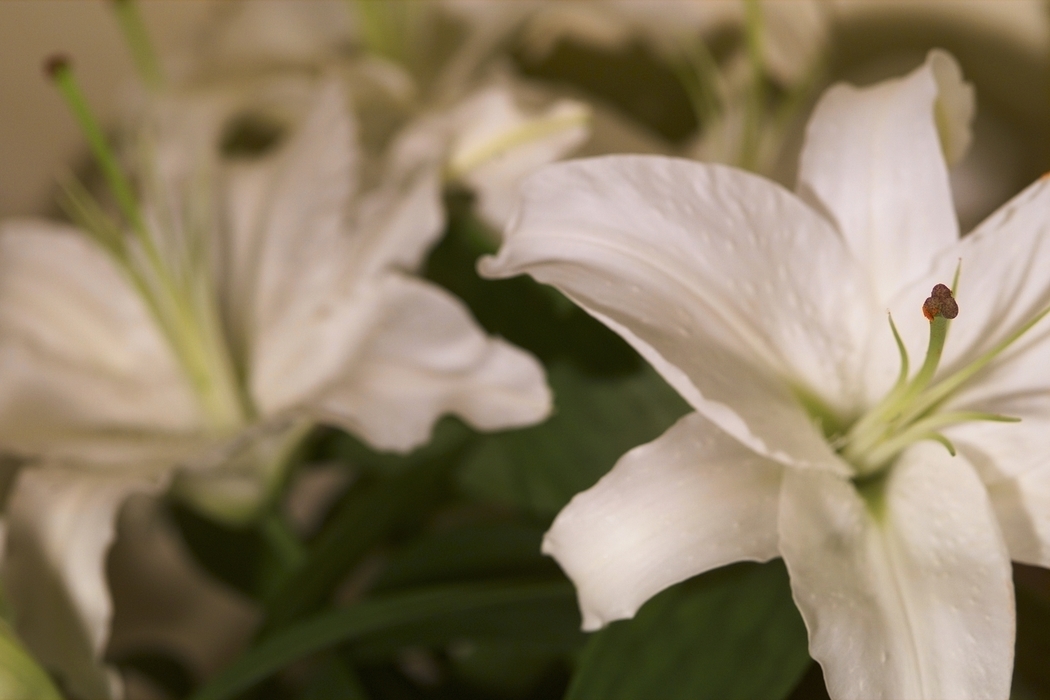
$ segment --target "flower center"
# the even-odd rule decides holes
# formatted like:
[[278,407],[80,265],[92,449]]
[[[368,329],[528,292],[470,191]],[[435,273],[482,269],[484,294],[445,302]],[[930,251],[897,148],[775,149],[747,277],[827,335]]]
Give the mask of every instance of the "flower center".
[[909,365],[907,352],[891,317],[890,324],[900,355],[901,367],[896,383],[886,396],[831,443],[838,453],[856,469],[856,481],[872,480],[885,472],[904,449],[921,439],[939,441],[954,457],[956,449],[941,431],[955,424],[974,421],[1017,422],[1019,418],[975,411],[943,410],[944,404],[956,391],[1050,312],[1049,306],[990,350],[959,370],[934,382],[933,378],[939,364],[950,324],[959,312],[953,291],[958,282],[958,270],[951,290],[944,284],[936,285],[922,307],[923,314],[930,321],[930,339],[924,363],[915,375],[909,380]]
[[[185,231],[157,231],[157,226],[148,226],[131,184],[106,141],[103,131],[89,109],[66,59],[58,57],[48,60],[47,71],[81,127],[123,219],[124,226],[108,214],[76,180],[66,183],[64,205],[70,215],[119,266],[141,297],[163,333],[195,391],[202,409],[212,429],[221,434],[240,427],[254,415],[254,409],[233,359],[222,323],[214,281],[206,254],[205,231],[197,230],[208,221],[190,211],[183,222]],[[160,215],[159,220],[174,222],[180,217]]]

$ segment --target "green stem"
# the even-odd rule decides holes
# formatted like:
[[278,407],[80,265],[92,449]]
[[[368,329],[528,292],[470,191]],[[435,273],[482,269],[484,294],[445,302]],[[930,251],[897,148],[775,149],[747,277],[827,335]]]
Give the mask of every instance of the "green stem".
[[279,560],[283,569],[287,572],[296,571],[306,559],[307,550],[290,528],[284,518],[277,512],[271,510],[260,521],[260,531],[271,550]]
[[131,185],[118,163],[99,124],[92,113],[68,63],[60,59],[55,59],[50,63],[49,70],[56,87],[64,99],[81,129],[111,191],[122,213],[140,238],[148,239],[146,228]]
[[137,4],[134,0],[114,0],[113,5],[122,31],[139,73],[141,80],[152,90],[157,91],[163,87],[164,81],[158,58],[150,39]]
[[765,75],[763,54],[761,44],[762,14],[757,0],[745,0],[745,38],[747,54],[751,67],[751,88],[749,92],[745,117],[743,141],[741,145],[740,166],[753,171],[758,165],[758,158],[761,116],[765,102]]

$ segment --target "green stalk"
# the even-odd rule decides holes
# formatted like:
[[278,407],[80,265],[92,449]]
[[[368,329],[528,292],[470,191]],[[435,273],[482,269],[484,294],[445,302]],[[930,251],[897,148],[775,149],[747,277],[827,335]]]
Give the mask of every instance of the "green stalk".
[[113,0],[113,4],[120,26],[141,79],[146,86],[152,90],[156,91],[163,88],[164,80],[159,61],[142,18],[138,5],[134,0]]

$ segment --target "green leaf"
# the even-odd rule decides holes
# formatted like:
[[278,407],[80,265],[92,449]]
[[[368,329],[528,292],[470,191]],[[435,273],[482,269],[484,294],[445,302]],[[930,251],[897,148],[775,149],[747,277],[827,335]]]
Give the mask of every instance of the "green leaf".
[[481,631],[492,630],[497,619],[536,619],[537,612],[574,602],[576,594],[567,582],[514,583],[441,586],[365,600],[351,607],[323,613],[279,631],[264,639],[192,696],[192,700],[223,700],[234,696],[297,660],[334,646],[361,640],[371,635],[395,628],[426,624],[439,620],[453,621],[465,626],[471,618],[480,620],[478,627]]
[[368,700],[368,695],[361,683],[355,671],[338,655],[329,653],[325,655],[310,681],[302,691],[301,700]]
[[786,569],[779,560],[765,565],[741,564],[707,574],[670,588],[646,603],[633,620],[617,622],[591,637],[565,700],[634,700],[638,698],[659,698],[663,700],[775,700],[787,696],[809,666],[806,629],[792,601]]
[[338,584],[372,547],[397,530],[420,520],[448,495],[449,473],[464,448],[470,433],[460,424],[445,421],[444,437],[410,455],[398,457],[364,453],[358,455],[359,460],[372,459],[383,464],[381,470],[393,474],[382,474],[362,487],[352,489],[336,508],[333,515],[309,547],[302,566],[287,578],[268,601],[266,630],[272,630],[321,607]]
[[510,522],[471,524],[472,525],[430,534],[411,543],[393,557],[373,587],[374,592],[388,591],[407,587],[461,581],[529,576],[560,578],[560,570],[552,560],[540,553],[543,530],[534,526]]
[[467,459],[459,475],[461,488],[475,497],[500,501],[526,509],[545,519],[552,518],[575,494],[592,486],[627,450],[657,438],[689,409],[686,403],[647,365],[632,375],[612,378],[590,377],[568,365],[560,364],[549,368],[548,379],[555,393],[555,413],[549,420],[539,426],[483,438]]
[[529,697],[532,690],[555,674],[564,682],[566,673],[564,660],[558,655],[528,647],[516,642],[465,642],[454,645],[449,651],[450,661],[457,675],[471,686],[501,698],[512,697]]
[[527,76],[572,86],[616,107],[623,113],[672,142],[682,142],[697,131],[699,125],[688,94],[670,66],[642,43],[636,42],[614,49],[596,49],[576,41],[562,40],[546,55],[538,58],[525,51],[520,51],[516,57],[518,66]]
[[19,641],[10,627],[4,622],[0,621],[0,697],[12,700],[61,700],[61,696],[46,673],[29,654]]

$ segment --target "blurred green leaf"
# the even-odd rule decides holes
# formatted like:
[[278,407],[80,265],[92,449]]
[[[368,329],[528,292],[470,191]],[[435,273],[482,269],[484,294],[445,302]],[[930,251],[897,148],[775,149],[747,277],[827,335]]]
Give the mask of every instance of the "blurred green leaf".
[[491,641],[479,643],[471,642],[458,644],[450,650],[451,663],[459,677],[474,687],[501,697],[525,697],[555,671],[564,673],[564,665],[559,657],[546,651],[532,648],[513,641]]
[[46,673],[26,650],[6,622],[0,621],[0,697],[12,700],[61,700],[61,696]]
[[549,54],[537,59],[522,51],[516,57],[518,65],[527,76],[570,85],[602,100],[672,142],[682,142],[697,131],[699,126],[688,95],[672,68],[641,43],[633,43],[614,50],[601,50],[570,40],[559,42]]
[[512,582],[431,587],[365,600],[349,608],[328,611],[281,630],[264,639],[192,696],[192,700],[221,700],[232,697],[288,665],[313,653],[393,629],[420,626],[443,619],[464,626],[460,631],[466,634],[471,620],[477,620],[476,629],[482,632],[497,629],[503,620],[535,620],[540,612],[575,603],[575,595],[571,585],[565,582],[520,583]]
[[214,577],[247,596],[256,598],[271,566],[266,560],[267,550],[264,540],[256,530],[248,528],[238,528],[209,519],[176,498],[168,498],[165,503],[168,513],[197,562]]
[[555,393],[555,413],[549,420],[539,426],[485,437],[468,457],[460,474],[460,486],[473,496],[500,501],[526,509],[544,519],[552,518],[575,494],[592,486],[629,449],[655,439],[688,410],[687,404],[647,365],[630,376],[611,378],[589,377],[569,365],[560,364],[549,368],[548,379]]
[[410,455],[397,457],[361,451],[356,456],[356,461],[374,460],[371,466],[382,464],[381,470],[389,473],[375,475],[373,480],[350,490],[336,507],[331,517],[309,547],[302,566],[288,577],[268,601],[266,629],[271,630],[322,607],[338,584],[372,547],[398,529],[419,521],[448,495],[449,476],[471,434],[462,424],[444,420],[440,437]]
[[309,683],[302,691],[301,700],[368,700],[368,695],[353,669],[341,658],[335,654],[325,654]]
[[616,622],[594,635],[588,643],[565,700],[635,700],[639,698],[659,698],[663,700],[773,700],[786,697],[810,665],[805,627],[791,597],[787,573],[780,560],[763,565],[740,564],[691,579],[661,593],[646,604],[633,620]]
[[560,570],[554,562],[540,553],[543,530],[531,525],[509,522],[476,524],[430,534],[413,542],[395,555],[373,587],[374,592],[386,591],[412,586],[460,581],[529,576],[561,578]]

